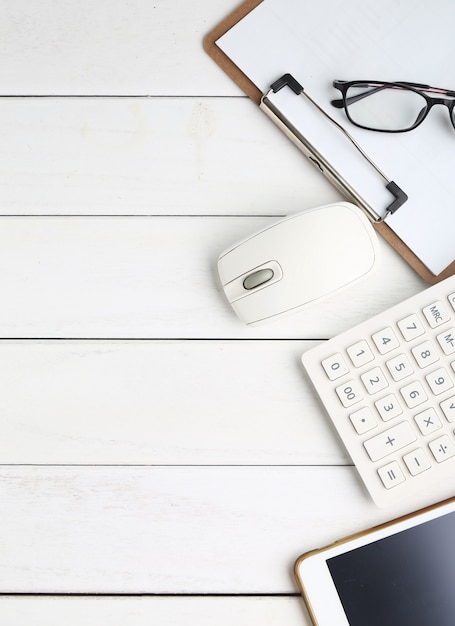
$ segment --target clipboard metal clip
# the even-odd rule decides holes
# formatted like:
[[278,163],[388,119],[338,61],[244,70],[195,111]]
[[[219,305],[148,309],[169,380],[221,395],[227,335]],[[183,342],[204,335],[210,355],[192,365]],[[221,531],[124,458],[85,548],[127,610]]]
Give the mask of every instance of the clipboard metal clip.
[[[366,153],[354,138],[347,132],[345,128],[334,119],[305,92],[303,87],[291,74],[287,73],[274,82],[266,93],[262,95],[260,106],[282,129],[288,136],[319,168],[332,182],[368,213],[371,220],[376,223],[383,222],[408,200],[407,194],[393,181],[389,179]],[[372,207],[363,200],[356,191],[340,174],[318,151],[308,140],[279,110],[270,100],[270,96],[280,91],[284,87],[288,87],[297,95],[301,95],[347,138],[364,159],[371,165],[384,181],[386,189],[391,193],[394,198],[392,202],[387,206],[383,215],[379,215]]]

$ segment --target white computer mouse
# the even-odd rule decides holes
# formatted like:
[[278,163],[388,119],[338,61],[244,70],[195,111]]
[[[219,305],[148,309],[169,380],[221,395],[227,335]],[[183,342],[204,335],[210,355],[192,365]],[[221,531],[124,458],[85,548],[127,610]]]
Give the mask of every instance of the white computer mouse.
[[373,268],[378,256],[378,241],[373,226],[361,209],[348,202],[340,202],[307,210],[284,219],[242,241],[221,255],[218,261],[218,272],[226,296],[239,318],[247,324],[258,324],[298,310],[305,305],[335,292],[352,284],[368,274]]

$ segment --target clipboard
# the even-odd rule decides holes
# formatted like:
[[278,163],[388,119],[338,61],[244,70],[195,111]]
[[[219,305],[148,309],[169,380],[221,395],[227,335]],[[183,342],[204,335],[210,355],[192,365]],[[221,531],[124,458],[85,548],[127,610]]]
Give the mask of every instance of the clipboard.
[[[207,53],[256,105],[260,106],[266,94],[257,87],[254,83],[218,45],[217,41],[259,6],[264,0],[246,0],[210,31],[204,38],[204,48]],[[451,275],[455,274],[455,259],[437,273],[433,273],[417,255],[395,232],[384,220],[372,220],[374,227],[378,232],[417,273],[427,282],[431,284],[438,282]],[[357,202],[355,195],[344,193],[348,199],[363,208],[361,203]],[[330,179],[325,170],[323,173]]]

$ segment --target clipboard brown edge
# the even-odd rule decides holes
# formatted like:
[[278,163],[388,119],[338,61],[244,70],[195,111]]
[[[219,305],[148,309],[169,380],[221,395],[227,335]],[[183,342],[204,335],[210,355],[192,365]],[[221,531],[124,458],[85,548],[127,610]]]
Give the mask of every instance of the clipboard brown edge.
[[[262,93],[254,84],[222,50],[216,45],[216,41],[259,5],[264,0],[246,0],[210,31],[206,35],[203,42],[204,50],[256,105],[260,104]],[[423,263],[386,223],[372,224],[380,234],[409,265],[414,269],[421,278],[430,284],[434,284],[450,276],[455,274],[455,260],[438,275],[433,274]]]

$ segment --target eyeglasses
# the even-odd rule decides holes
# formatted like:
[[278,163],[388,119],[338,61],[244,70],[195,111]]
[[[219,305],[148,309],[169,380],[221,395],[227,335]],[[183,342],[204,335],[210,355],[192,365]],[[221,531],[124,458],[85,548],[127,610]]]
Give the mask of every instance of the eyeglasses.
[[417,83],[399,82],[353,81],[341,81],[335,80],[332,85],[341,92],[343,98],[332,100],[331,104],[337,108],[344,108],[348,119],[357,126],[370,130],[393,133],[410,131],[421,124],[433,106],[438,104],[446,106],[448,110],[451,124],[455,129],[455,91],[437,88]]

